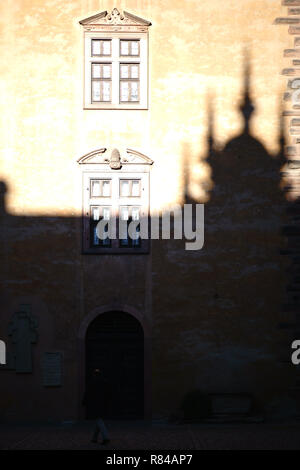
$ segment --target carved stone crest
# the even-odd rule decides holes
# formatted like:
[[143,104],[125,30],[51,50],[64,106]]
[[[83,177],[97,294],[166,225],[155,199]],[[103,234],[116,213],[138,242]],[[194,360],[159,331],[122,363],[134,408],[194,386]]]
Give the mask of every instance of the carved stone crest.
[[114,8],[110,14],[106,14],[108,15],[104,18],[104,21],[108,23],[117,25],[118,24],[129,23],[129,19],[119,12],[117,8]]
[[117,149],[113,149],[112,154],[111,152],[110,164],[110,168],[113,169],[120,169],[121,167],[121,160],[120,153]]

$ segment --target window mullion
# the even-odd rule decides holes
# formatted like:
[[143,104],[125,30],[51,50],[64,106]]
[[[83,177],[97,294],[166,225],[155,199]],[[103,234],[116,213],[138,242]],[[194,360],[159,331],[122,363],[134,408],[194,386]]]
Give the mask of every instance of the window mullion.
[[118,62],[117,60],[113,60],[112,65],[111,82],[112,86],[111,95],[111,102],[116,105],[117,104],[119,103],[118,84],[119,79],[118,74]]
[[115,230],[115,238],[112,239],[112,248],[117,250],[118,246],[118,177],[119,176],[115,175],[112,177],[111,198],[112,218],[113,218],[112,222],[113,226],[113,230]]

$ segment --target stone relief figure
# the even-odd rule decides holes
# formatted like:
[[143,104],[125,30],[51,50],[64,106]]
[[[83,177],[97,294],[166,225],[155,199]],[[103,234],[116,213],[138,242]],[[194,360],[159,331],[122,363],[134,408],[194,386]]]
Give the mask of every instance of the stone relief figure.
[[32,349],[31,345],[37,342],[38,337],[37,332],[38,323],[36,318],[31,313],[29,305],[21,305],[19,311],[14,314],[9,324],[9,329],[8,334],[12,337],[13,351],[11,355],[11,361],[10,368],[15,369],[17,373],[32,373]]

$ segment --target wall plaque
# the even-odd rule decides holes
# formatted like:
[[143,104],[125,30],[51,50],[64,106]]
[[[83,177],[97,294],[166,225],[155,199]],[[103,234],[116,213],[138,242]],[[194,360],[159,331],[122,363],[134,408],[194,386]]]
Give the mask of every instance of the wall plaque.
[[42,367],[43,385],[46,387],[56,387],[62,385],[62,352],[45,352],[43,358],[42,363]]

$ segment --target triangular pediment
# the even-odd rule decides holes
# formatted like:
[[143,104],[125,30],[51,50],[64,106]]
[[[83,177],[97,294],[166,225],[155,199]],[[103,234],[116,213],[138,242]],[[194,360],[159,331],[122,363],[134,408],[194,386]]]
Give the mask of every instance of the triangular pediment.
[[117,149],[110,151],[105,148],[100,148],[102,149],[95,150],[81,157],[77,162],[81,165],[85,164],[111,165],[113,152],[115,153],[117,151],[120,157],[120,167],[128,165],[152,165],[153,161],[147,156],[135,150],[130,149],[126,149],[126,151],[120,153]]
[[116,26],[114,25],[120,26],[124,25],[125,26],[149,26],[152,24],[147,20],[143,19],[126,11],[120,12],[116,7],[110,12],[104,11],[80,21],[79,23],[84,26],[109,26],[107,25]]

